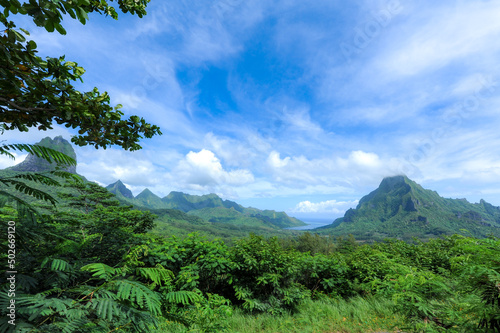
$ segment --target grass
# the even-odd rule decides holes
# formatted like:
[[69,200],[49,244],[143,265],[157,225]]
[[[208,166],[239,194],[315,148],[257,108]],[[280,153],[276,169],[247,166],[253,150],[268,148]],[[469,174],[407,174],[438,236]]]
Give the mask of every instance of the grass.
[[[233,314],[227,321],[227,332],[242,333],[264,332],[283,333],[334,333],[399,332],[398,328],[404,325],[403,318],[392,311],[392,300],[370,297],[366,298],[356,297],[349,300],[337,299],[307,300],[300,305],[295,313],[281,316],[275,316],[268,314],[247,314],[238,309],[234,310]],[[172,322],[161,327],[163,332],[203,332],[199,330],[190,330]]]

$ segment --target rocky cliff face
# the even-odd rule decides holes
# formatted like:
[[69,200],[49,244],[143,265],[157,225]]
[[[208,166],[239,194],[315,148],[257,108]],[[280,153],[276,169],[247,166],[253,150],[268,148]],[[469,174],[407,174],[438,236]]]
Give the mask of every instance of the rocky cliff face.
[[[33,155],[28,155],[24,161],[8,169],[15,171],[30,172],[42,172],[51,171],[55,169],[57,165],[56,163],[50,163],[43,159]],[[58,136],[53,139],[46,137],[36,144],[56,150],[65,154],[71,157],[76,160],[76,154],[71,144],[61,136]],[[72,173],[76,173],[76,166],[66,166],[61,168],[62,170],[67,171]]]

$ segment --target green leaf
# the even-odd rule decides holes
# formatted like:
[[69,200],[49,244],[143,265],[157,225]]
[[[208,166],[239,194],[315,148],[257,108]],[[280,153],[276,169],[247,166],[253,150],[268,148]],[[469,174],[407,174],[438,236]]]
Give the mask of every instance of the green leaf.
[[102,263],[94,263],[92,264],[86,265],[81,268],[82,271],[88,271],[94,274],[92,275],[94,276],[107,281],[111,279],[117,272],[117,269],[114,268]]
[[57,24],[54,24],[55,29],[62,35],[66,35],[66,31],[60,23],[55,23]]
[[25,42],[26,40],[25,36],[15,30],[13,30],[14,33],[16,37],[16,40],[20,42]]

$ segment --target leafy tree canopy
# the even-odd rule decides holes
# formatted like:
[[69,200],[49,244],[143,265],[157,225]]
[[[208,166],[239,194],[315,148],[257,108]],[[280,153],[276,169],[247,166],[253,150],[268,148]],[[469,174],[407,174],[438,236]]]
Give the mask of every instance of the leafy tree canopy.
[[[78,134],[72,138],[72,142],[80,146],[92,145],[96,148],[106,148],[112,145],[117,145],[131,151],[140,149],[139,140],[144,137],[149,138],[162,133],[158,126],[147,123],[143,118],[132,116],[127,119],[122,119],[121,104],[114,107],[110,105],[110,97],[106,92],[102,93],[96,88],[88,92],[80,92],[73,86],[73,82],[81,81],[85,70],[74,62],[65,60],[64,56],[57,58],[48,57],[44,59],[36,55],[36,43],[25,38],[30,34],[24,29],[16,29],[16,25],[8,19],[11,14],[29,15],[36,25],[44,28],[49,32],[56,30],[62,34],[66,33],[62,25],[63,17],[77,19],[84,25],[88,19],[88,13],[95,12],[117,18],[117,11],[108,0],[32,0],[22,3],[17,0],[0,0],[3,10],[0,14],[0,22],[6,27],[0,33],[0,122],[3,130],[14,130],[27,131],[29,127],[36,127],[40,130],[51,129],[54,122],[69,127],[79,129]],[[135,14],[141,17],[146,14],[145,8],[149,0],[119,0],[115,2],[121,12]]]

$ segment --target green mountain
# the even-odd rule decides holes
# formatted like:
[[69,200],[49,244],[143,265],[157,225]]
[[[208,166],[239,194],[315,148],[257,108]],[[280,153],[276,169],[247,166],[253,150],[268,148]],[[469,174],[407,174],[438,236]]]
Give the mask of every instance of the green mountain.
[[289,217],[285,212],[263,211],[253,208],[246,208],[232,201],[222,199],[215,194],[211,194],[199,196],[186,194],[181,192],[172,192],[161,200],[167,206],[164,208],[178,209],[188,214],[197,216],[214,223],[229,223],[237,225],[242,225],[260,227],[283,228],[305,225],[302,221]]
[[[9,170],[23,172],[41,172],[50,171],[54,170],[57,165],[56,163],[50,163],[43,159],[33,155],[28,155],[24,161],[12,167],[8,168]],[[53,139],[49,137],[46,137],[36,144],[56,150],[65,154],[71,157],[76,160],[76,154],[71,144],[61,136],[58,136]],[[76,166],[68,166],[62,169],[72,173],[76,173]]]
[[325,233],[338,236],[352,234],[358,239],[381,239],[387,237],[396,237],[404,239],[415,237],[422,239],[463,232],[464,229],[476,237],[485,237],[491,234],[500,235],[500,209],[482,200],[478,204],[473,204],[464,199],[452,199],[442,198],[437,192],[425,189],[405,176],[396,176],[383,179],[379,187],[361,199],[355,209],[349,209],[342,218],[336,219],[332,224],[319,229],[320,233]]
[[134,198],[126,195],[130,192],[120,180],[115,183],[107,186],[108,190],[115,194],[123,203],[135,205],[144,209],[156,210],[159,215],[163,214],[165,211],[178,210],[190,216],[201,218],[202,220],[220,225],[221,223],[241,226],[278,229],[306,225],[301,221],[289,216],[283,212],[278,212],[270,210],[260,210],[253,208],[246,208],[230,200],[224,200],[215,194],[210,194],[198,196],[175,191],[173,191],[163,198],[158,197],[148,189],[146,189]]
[[153,193],[148,189],[146,188],[139,194],[135,197],[134,202],[134,203],[148,208],[155,209],[160,209],[165,208],[161,198]]
[[[262,211],[252,208],[246,208],[232,201],[222,199],[215,194],[210,194],[199,196],[176,192],[172,192],[162,199],[147,189],[136,196],[119,180],[105,187],[109,192],[113,193],[122,204],[135,206],[137,209],[153,211],[158,217],[159,230],[173,231],[184,231],[198,225],[196,230],[216,234],[220,232],[226,236],[237,232],[241,235],[250,232],[268,233],[279,232],[286,232],[282,228],[306,225],[301,221],[293,218],[282,212],[268,211]],[[35,172],[42,172],[54,170],[54,165],[34,156],[28,155],[24,161],[12,167],[0,171],[0,178],[14,177],[20,174]],[[76,160],[76,154],[71,144],[60,136],[53,139],[46,137],[37,144],[52,148],[68,155]],[[26,184],[38,190],[45,191],[62,202],[66,199],[58,198],[58,192],[77,195],[78,191],[60,187],[48,186],[26,180]],[[26,195],[17,193],[14,188],[7,187],[2,189],[29,202],[36,202],[34,198]],[[66,168],[66,170],[76,174],[76,166]],[[59,179],[61,184],[68,183],[63,179]],[[85,183],[85,177],[81,176]]]
[[227,200],[223,200],[215,194],[211,194],[199,196],[195,195],[191,195],[180,192],[172,191],[170,194],[162,199],[167,208],[171,208],[178,209],[184,212],[188,212],[193,210],[197,210],[207,208],[214,208],[219,207],[228,208],[228,209],[232,208],[239,212],[243,212],[243,207],[234,202]]
[[107,186],[106,189],[117,196],[117,198],[121,199],[122,198],[130,199],[134,199],[133,193],[119,180],[118,181],[114,183]]

